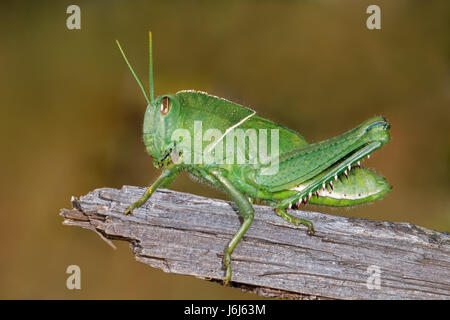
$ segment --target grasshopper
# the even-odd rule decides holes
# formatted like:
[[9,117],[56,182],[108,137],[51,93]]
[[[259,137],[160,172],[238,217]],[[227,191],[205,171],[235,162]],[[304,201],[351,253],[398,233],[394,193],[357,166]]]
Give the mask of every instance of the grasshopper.
[[[234,250],[252,223],[254,216],[254,209],[252,205],[254,200],[270,205],[281,218],[298,226],[304,225],[312,236],[315,232],[313,224],[308,220],[295,217],[288,212],[289,209],[295,209],[306,203],[318,205],[337,206],[350,206],[370,202],[381,198],[391,189],[385,179],[368,169],[361,167],[360,161],[389,141],[388,131],[390,126],[384,117],[374,117],[364,122],[355,128],[338,136],[317,143],[309,144],[299,133],[258,116],[253,110],[227,100],[203,92],[190,90],[154,97],[152,53],[152,36],[149,32],[149,96],[128,60],[119,42],[116,41],[120,51],[131,72],[138,83],[147,102],[143,127],[143,138],[146,150],[153,157],[155,166],[163,168],[162,173],[137,201],[128,206],[124,213],[129,214],[148,200],[156,189],[169,186],[179,172],[184,171],[202,181],[225,190],[237,206],[243,222],[225,249],[223,263],[225,284],[229,283],[232,277],[231,256]],[[267,175],[268,162],[257,161],[250,151],[255,149],[255,140],[248,139],[250,143],[233,145],[231,151],[244,155],[240,162],[222,161],[231,152],[219,152],[224,140],[238,130],[269,130],[278,138],[270,141],[271,150],[275,145],[277,153],[272,153],[267,157],[276,163],[276,169]],[[175,135],[176,131],[183,127],[184,133],[193,134],[197,122],[202,121],[203,128],[215,130],[216,134],[207,139],[200,137],[200,151],[193,152],[188,138]],[[203,161],[205,156],[213,151],[215,156],[207,162]],[[192,160],[192,153],[198,161],[185,161]]]

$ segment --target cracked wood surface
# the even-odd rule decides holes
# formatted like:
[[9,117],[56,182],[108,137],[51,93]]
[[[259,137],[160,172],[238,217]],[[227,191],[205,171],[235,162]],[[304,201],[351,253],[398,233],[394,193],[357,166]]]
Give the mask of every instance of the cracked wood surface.
[[[316,230],[315,236],[308,236],[305,227],[289,224],[276,215],[271,207],[255,205],[255,219],[242,241],[238,245],[232,256],[233,286],[268,297],[309,299],[450,299],[450,234],[430,230],[407,223],[390,223],[338,216],[306,211],[297,211],[293,213],[314,223]],[[231,202],[163,189],[157,190],[149,201],[140,208],[136,209],[132,217],[121,214],[128,205],[139,198],[145,189],[125,185],[121,190],[109,188],[97,189],[78,199],[72,197],[72,209],[62,209],[61,214],[64,218],[64,224],[91,229],[111,245],[114,239],[128,241],[138,261],[171,273],[191,275],[220,283],[223,276],[222,263],[223,252],[227,244],[240,225],[235,205]],[[370,276],[374,274],[367,271],[370,266],[380,271],[379,289]]]

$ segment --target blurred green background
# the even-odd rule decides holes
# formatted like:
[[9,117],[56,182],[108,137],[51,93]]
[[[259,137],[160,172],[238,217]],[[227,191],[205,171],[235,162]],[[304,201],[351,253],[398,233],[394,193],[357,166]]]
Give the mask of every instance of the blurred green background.
[[[136,262],[127,244],[116,241],[119,250],[113,250],[91,231],[63,226],[58,210],[70,207],[70,197],[83,195],[98,187],[147,186],[158,174],[145,150],[141,136],[145,101],[113,41],[119,38],[136,69],[147,86],[147,30],[153,31],[155,94],[172,93],[182,89],[198,89],[249,106],[265,117],[299,131],[312,143],[342,133],[374,115],[384,115],[391,124],[391,141],[364,164],[387,178],[394,188],[382,201],[350,209],[310,208],[333,214],[393,221],[404,221],[441,231],[450,230],[450,79],[450,1],[237,1],[80,1],[2,1],[0,5],[0,79],[1,151],[0,166],[2,174],[0,213],[0,298],[218,298],[253,298],[257,296],[190,277],[167,274]],[[170,188],[220,198],[227,197],[181,175]],[[80,265],[82,274],[82,290],[66,290],[66,267],[72,264]],[[382,30],[366,29],[366,9],[371,3],[381,6]],[[67,30],[66,9],[72,3],[81,7],[81,30]]]

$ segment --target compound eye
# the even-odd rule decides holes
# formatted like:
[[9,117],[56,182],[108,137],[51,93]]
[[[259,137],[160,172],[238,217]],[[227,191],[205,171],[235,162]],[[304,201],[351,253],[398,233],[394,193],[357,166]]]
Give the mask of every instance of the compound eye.
[[160,111],[161,115],[165,115],[170,111],[171,105],[171,100],[167,97],[163,97],[161,101],[160,107]]

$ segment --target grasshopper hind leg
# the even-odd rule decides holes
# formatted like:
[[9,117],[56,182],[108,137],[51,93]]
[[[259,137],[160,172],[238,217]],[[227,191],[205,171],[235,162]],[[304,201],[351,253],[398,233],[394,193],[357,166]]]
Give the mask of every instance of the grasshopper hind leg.
[[315,231],[313,223],[308,220],[299,218],[297,218],[291,215],[284,209],[279,208],[275,208],[277,215],[278,215],[283,218],[286,222],[292,223],[298,226],[303,225],[307,227],[308,229],[308,234],[310,235],[314,235]]

